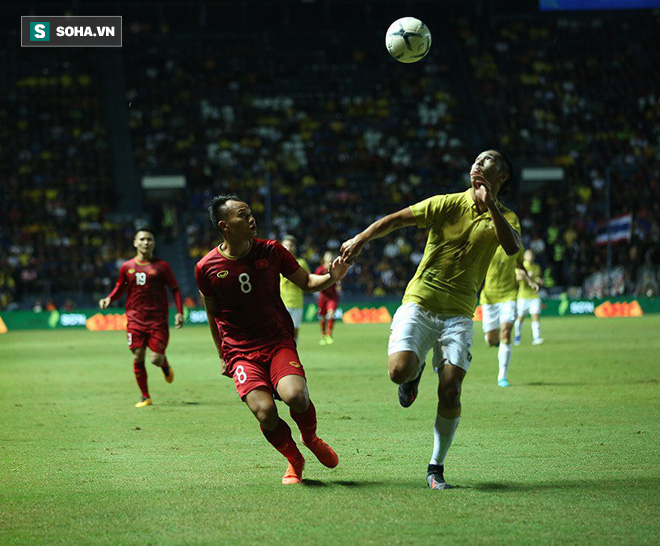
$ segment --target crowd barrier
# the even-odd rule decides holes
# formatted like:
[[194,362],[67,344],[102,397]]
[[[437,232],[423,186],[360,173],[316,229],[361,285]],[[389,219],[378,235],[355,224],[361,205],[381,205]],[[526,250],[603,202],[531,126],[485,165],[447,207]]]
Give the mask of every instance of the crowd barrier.
[[[126,326],[126,316],[122,309],[118,308],[103,310],[89,308],[70,311],[55,311],[47,312],[17,311],[0,312],[0,334],[16,330],[30,330],[72,328],[85,328],[92,331],[117,330],[124,330]],[[584,300],[573,300],[565,298],[543,301],[542,312],[543,316],[594,316],[598,318],[625,317],[640,317],[646,314],[660,313],[660,298],[623,298]],[[389,323],[394,313],[400,304],[400,300],[372,301],[342,301],[335,318],[349,324],[372,323]],[[186,308],[184,315],[187,324],[207,324],[207,319],[204,308]],[[317,320],[317,307],[313,302],[305,305],[303,316],[304,322],[312,322]],[[477,307],[474,317],[475,321],[481,321],[481,308]],[[170,322],[172,326],[175,311],[170,309]]]

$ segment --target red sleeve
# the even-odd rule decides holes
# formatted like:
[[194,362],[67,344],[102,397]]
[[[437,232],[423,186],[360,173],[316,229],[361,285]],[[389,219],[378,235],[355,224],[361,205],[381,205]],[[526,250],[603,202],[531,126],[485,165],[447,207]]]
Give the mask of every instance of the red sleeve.
[[314,274],[318,275],[322,275],[326,273],[327,273],[324,266],[323,265],[319,265],[314,272]]
[[174,274],[170,266],[167,262],[162,262],[162,268],[166,283],[168,287],[172,290],[178,287],[178,283]]
[[124,263],[120,268],[118,279],[116,284],[113,290],[108,296],[111,300],[111,301],[115,301],[121,297],[125,291],[127,287],[128,283],[128,278],[126,274],[126,268]]
[[183,302],[181,292],[178,286],[172,289],[173,297],[177,311],[179,314],[183,314]]
[[287,250],[279,243],[276,243],[274,247],[280,261],[280,272],[285,278],[291,275],[300,268],[300,265],[293,255]]
[[213,292],[211,287],[206,277],[200,264],[198,263],[195,269],[195,273],[196,281],[198,288],[202,295],[206,297],[213,297]]

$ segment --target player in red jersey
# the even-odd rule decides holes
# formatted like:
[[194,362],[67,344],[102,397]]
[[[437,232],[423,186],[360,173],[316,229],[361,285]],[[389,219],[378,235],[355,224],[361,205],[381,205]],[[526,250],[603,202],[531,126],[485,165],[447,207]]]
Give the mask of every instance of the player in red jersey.
[[122,264],[116,285],[109,295],[99,301],[100,308],[105,309],[127,291],[126,308],[128,345],[134,356],[134,371],[142,396],[136,407],[145,407],[153,404],[148,390],[145,356],[147,345],[151,351],[150,359],[153,364],[160,367],[168,384],[173,381],[174,373],[165,355],[169,337],[168,318],[168,301],[166,285],[172,292],[177,310],[175,317],[175,325],[177,329],[183,326],[183,309],[181,293],[176,279],[168,263],[154,256],[155,238],[150,228],[142,227],[135,233],[134,244],[137,252],[136,257]]
[[[340,282],[339,283],[319,292],[318,301],[318,314],[322,337],[319,343],[323,345],[335,343],[332,336],[334,324],[335,314],[338,307]],[[330,265],[333,259],[333,255],[330,251],[326,251],[323,256],[323,262],[314,272],[318,275],[323,275],[328,273]]]
[[333,469],[338,463],[337,453],[316,435],[317,422],[315,408],[309,397],[305,373],[296,349],[293,322],[280,296],[280,273],[306,292],[313,292],[327,288],[345,276],[349,266],[339,257],[331,265],[326,275],[309,274],[278,241],[257,239],[255,219],[247,203],[233,195],[214,197],[209,207],[210,220],[221,232],[224,242],[205,255],[196,265],[196,281],[204,300],[212,336],[222,363],[222,373],[233,378],[238,393],[260,423],[264,436],[288,461],[288,467],[282,480],[283,485],[301,483],[305,460],[292,437],[291,428],[279,417],[274,398],[276,394],[290,409],[290,414],[300,430],[303,444],[310,449],[323,465]]

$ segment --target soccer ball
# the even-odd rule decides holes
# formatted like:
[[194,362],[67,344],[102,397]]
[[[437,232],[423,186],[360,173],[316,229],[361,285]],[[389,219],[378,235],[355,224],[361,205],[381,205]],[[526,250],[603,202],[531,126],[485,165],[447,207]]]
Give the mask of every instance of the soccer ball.
[[387,49],[391,56],[398,61],[404,63],[413,63],[419,61],[427,55],[430,49],[431,43],[431,33],[424,23],[418,19],[413,17],[404,17],[397,20],[391,24],[386,33],[385,41]]

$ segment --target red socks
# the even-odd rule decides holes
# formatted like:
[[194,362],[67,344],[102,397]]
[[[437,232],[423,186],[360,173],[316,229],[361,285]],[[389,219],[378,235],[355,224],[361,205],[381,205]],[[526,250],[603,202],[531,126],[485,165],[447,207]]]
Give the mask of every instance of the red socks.
[[286,457],[289,462],[295,461],[302,457],[302,455],[292,437],[291,430],[287,423],[281,419],[280,420],[275,430],[269,431],[261,428],[263,434],[268,441],[270,443],[281,453]]
[[311,400],[308,409],[303,413],[295,413],[290,410],[290,415],[299,427],[303,441],[307,442],[316,436],[317,420],[315,407]]
[[149,398],[150,396],[148,391],[147,380],[147,374],[144,361],[140,362],[134,359],[134,371],[137,383],[142,393],[142,396]]
[[334,319],[328,319],[327,324],[327,334],[328,336],[332,336],[334,323]]
[[320,320],[320,327],[322,336],[325,336],[326,334],[326,320],[323,316]]

